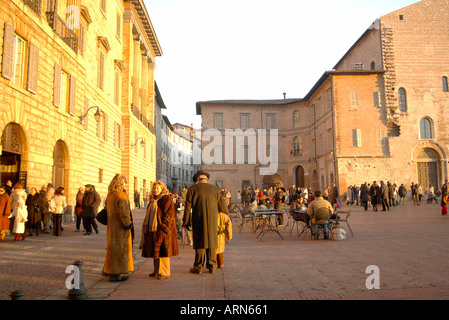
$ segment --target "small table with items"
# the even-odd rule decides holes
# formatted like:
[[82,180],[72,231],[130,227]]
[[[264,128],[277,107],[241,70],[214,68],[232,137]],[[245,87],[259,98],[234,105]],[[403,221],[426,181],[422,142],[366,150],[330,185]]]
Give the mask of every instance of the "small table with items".
[[[263,236],[268,232],[275,232],[280,236],[283,241],[284,239],[278,230],[278,220],[277,218],[279,214],[284,214],[284,212],[278,211],[275,209],[255,209],[254,212],[256,222],[256,226],[255,231],[261,227],[261,230],[257,238],[261,238],[258,240],[262,240]],[[272,217],[275,217],[274,223],[273,225]]]

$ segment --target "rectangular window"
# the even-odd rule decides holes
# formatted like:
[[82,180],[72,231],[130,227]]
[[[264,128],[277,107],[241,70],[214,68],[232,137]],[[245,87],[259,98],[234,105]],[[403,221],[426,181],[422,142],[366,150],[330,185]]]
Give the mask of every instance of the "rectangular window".
[[323,114],[323,109],[322,100],[320,96],[317,101],[318,114],[318,118],[320,118]]
[[319,155],[323,155],[324,153],[323,139],[323,135],[321,134],[319,137]]
[[361,129],[354,129],[352,130],[353,140],[353,146],[356,147],[361,147],[362,145],[361,133]]
[[376,132],[377,142],[377,146],[382,146],[382,147],[386,145],[386,139],[385,130],[383,129],[377,129]]
[[273,114],[267,114],[266,117],[266,128],[269,129],[274,129],[276,128],[275,119],[275,115]]
[[312,146],[311,150],[312,154],[312,157],[316,157],[316,142],[314,138],[312,141]]
[[328,129],[327,131],[328,145],[328,151],[332,151],[333,149],[333,142],[332,129]]
[[215,113],[213,116],[215,117],[213,119],[214,123],[214,129],[223,130],[223,114],[219,113]]
[[248,129],[249,127],[249,123],[250,119],[249,118],[249,114],[240,114],[240,128],[243,129]]
[[331,110],[332,106],[332,92],[330,88],[326,90],[326,98],[327,110]]
[[373,94],[374,102],[374,106],[377,107],[381,107],[382,105],[381,99],[381,95],[380,92],[374,92]]
[[216,183],[216,186],[220,189],[222,189],[224,185],[222,180],[216,180],[215,185]]
[[14,45],[14,78],[13,83],[20,88],[24,88],[25,81],[26,51],[26,41],[21,37],[15,34]]
[[445,76],[442,77],[443,87],[443,92],[449,92],[448,82],[448,78]]
[[358,107],[359,105],[359,93],[357,92],[351,92],[351,106],[354,107]]
[[315,121],[315,105],[312,105],[311,108],[311,115],[312,123],[316,122]]

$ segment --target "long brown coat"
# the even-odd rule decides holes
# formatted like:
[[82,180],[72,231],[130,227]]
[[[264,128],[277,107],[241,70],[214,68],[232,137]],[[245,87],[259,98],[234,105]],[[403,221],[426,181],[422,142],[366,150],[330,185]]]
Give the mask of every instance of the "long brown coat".
[[103,272],[110,275],[115,275],[126,274],[134,270],[132,251],[132,239],[131,230],[132,224],[128,198],[125,192],[109,192],[106,200],[107,220],[107,242],[106,255]]
[[191,224],[192,228],[193,242],[193,249],[201,249],[218,248],[218,234],[217,230],[218,220],[218,215],[219,211],[228,214],[227,206],[218,187],[208,183],[197,183],[188,189],[186,197],[186,203],[184,219],[184,226]]
[[0,230],[9,230],[10,228],[10,219],[8,218],[11,212],[11,203],[9,195],[5,192],[4,194],[0,196]]
[[[148,258],[156,258],[170,257],[179,255],[176,222],[175,207],[172,199],[170,195],[164,195],[157,200],[158,205],[157,216],[158,227],[156,232],[150,232],[147,230],[143,230],[143,239],[142,256]],[[157,201],[152,198],[147,206],[150,207],[152,201]],[[147,215],[148,213],[148,207],[147,209]]]

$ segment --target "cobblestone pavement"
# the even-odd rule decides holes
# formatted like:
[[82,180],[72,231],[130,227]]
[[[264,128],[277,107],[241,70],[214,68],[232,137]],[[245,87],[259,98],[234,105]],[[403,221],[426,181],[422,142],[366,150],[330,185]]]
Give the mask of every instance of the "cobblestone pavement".
[[[147,277],[152,271],[152,260],[141,259],[138,241],[134,241],[135,269],[129,280],[119,283],[110,283],[101,274],[105,248],[105,226],[101,226],[100,234],[87,237],[73,232],[74,224],[66,225],[61,239],[46,235],[28,238],[24,241],[14,242],[11,237],[1,245],[0,278],[0,299],[9,299],[8,293],[19,288],[25,292],[24,299],[65,300],[67,296],[65,268],[77,259],[83,262],[83,278],[90,300],[310,300],[449,300],[449,294],[449,231],[449,217],[441,216],[439,204],[422,204],[416,207],[409,201],[405,206],[395,207],[386,212],[374,212],[370,209],[366,212],[360,207],[355,206],[349,220],[354,236],[349,233],[344,241],[311,240],[310,236],[297,238],[296,229],[291,233],[288,227],[281,230],[284,240],[274,233],[267,233],[260,242],[247,226],[239,233],[234,224],[234,239],[226,245],[225,258],[225,267],[214,274],[206,273],[195,275],[189,273],[194,255],[192,248],[179,243],[180,255],[171,259],[172,276],[164,281]],[[371,274],[367,272],[367,266],[377,266],[380,274],[380,289],[367,290],[366,281]],[[139,230],[142,222],[144,210],[134,210],[133,215]],[[136,229],[136,239],[140,239],[140,232]]]

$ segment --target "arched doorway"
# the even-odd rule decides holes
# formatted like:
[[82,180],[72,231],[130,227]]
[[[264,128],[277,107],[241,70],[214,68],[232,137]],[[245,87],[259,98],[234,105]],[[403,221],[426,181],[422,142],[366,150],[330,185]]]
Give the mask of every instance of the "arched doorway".
[[24,164],[24,160],[25,140],[22,128],[17,124],[13,123],[9,123],[2,132],[1,139],[1,184],[5,184],[9,179],[14,184],[20,181],[26,188],[27,181],[26,168]]
[[438,177],[438,157],[436,153],[431,149],[422,149],[417,156],[417,169],[418,183],[422,186],[424,190],[430,184],[434,185],[435,190],[439,190]]
[[294,175],[295,177],[294,184],[298,187],[302,188],[305,187],[304,174],[304,168],[301,166],[297,166],[295,169]]
[[62,140],[58,140],[56,144],[54,149],[53,158],[53,179],[52,179],[55,189],[60,186],[65,188],[67,191],[68,179],[67,173],[68,171],[68,153],[66,144]]
[[263,189],[267,189],[267,190],[271,187],[275,187],[277,182],[282,182],[281,176],[277,173],[272,175],[267,175],[263,177]]

